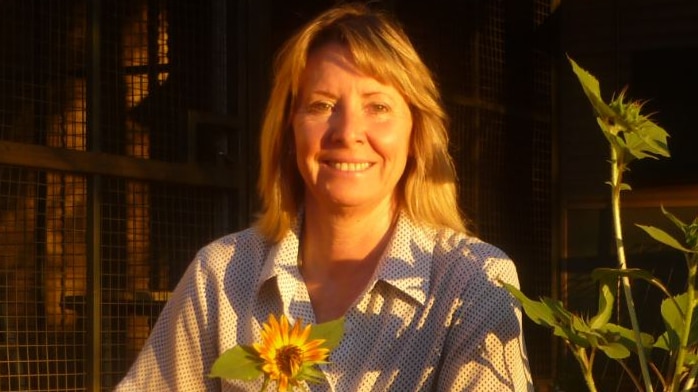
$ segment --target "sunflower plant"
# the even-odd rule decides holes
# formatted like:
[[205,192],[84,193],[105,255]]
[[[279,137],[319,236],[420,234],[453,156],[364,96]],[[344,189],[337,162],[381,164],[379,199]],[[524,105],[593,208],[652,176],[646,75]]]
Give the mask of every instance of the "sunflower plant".
[[213,364],[209,377],[253,381],[261,377],[265,378],[260,391],[266,391],[271,382],[275,382],[277,391],[283,392],[303,386],[302,381],[321,382],[324,378],[317,366],[327,362],[330,353],[339,343],[343,335],[344,318],[314,325],[303,325],[302,320],[297,320],[292,326],[285,315],[281,315],[278,319],[272,314],[262,326],[261,341],[250,345],[238,345],[222,353]]
[[[668,133],[642,113],[643,102],[626,100],[625,90],[606,104],[602,98],[598,80],[568,57],[571,66],[592,106],[597,122],[609,144],[611,172],[610,179],[612,216],[617,258],[617,268],[596,268],[590,276],[599,286],[598,311],[590,317],[579,315],[566,309],[560,301],[551,298],[531,299],[511,285],[504,285],[521,303],[528,318],[538,324],[552,329],[554,335],[560,337],[578,362],[588,389],[593,392],[597,390],[593,372],[594,361],[597,354],[603,354],[618,362],[634,383],[638,391],[651,392],[657,386],[667,392],[692,390],[698,376],[698,272],[698,217],[689,223],[683,222],[662,207],[662,213],[683,233],[683,238],[674,238],[662,229],[638,224],[651,238],[684,254],[687,268],[685,292],[673,295],[662,282],[648,271],[627,266],[621,222],[621,191],[631,191],[630,186],[623,182],[623,175],[632,161],[648,158],[665,158],[670,156],[667,144]],[[665,297],[658,310],[667,329],[657,337],[642,332],[631,290],[631,281],[645,281],[660,290]],[[622,326],[613,322],[617,287],[625,301],[630,327]],[[652,350],[664,350],[670,360],[661,364],[652,362]],[[638,363],[639,371],[631,368],[629,363]],[[637,356],[637,361],[627,361],[633,355]],[[622,319],[616,314],[615,320]]]

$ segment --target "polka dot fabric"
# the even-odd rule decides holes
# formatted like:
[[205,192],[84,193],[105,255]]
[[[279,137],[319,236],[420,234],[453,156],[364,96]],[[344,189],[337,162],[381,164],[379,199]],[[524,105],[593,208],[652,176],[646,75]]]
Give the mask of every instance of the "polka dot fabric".
[[[519,286],[514,263],[500,250],[475,238],[448,230],[435,230],[421,226],[402,215],[371,283],[346,315],[345,336],[330,358],[331,363],[321,366],[327,382],[306,385],[312,391],[533,391],[521,326],[521,312],[515,300],[497,283],[501,280]],[[238,344],[250,344],[260,339],[261,326],[270,313],[285,314],[292,320],[315,321],[309,296],[297,266],[298,232],[297,227],[275,246],[267,244],[253,228],[221,238],[201,250],[179,283],[135,363],[119,385],[116,391],[259,391],[261,384],[207,378],[213,362],[222,352]]]

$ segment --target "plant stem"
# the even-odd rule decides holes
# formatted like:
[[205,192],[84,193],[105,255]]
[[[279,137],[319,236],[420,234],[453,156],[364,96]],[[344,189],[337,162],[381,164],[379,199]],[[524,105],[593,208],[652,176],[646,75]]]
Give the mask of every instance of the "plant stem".
[[593,366],[593,359],[591,362],[587,357],[585,348],[573,345],[568,342],[572,352],[579,364],[582,370],[583,376],[589,392],[597,392],[592,370]]
[[619,365],[620,365],[629,377],[637,389],[639,391],[643,391],[642,385],[640,381],[636,376],[630,369],[626,363],[622,360],[618,360]]
[[266,392],[268,386],[270,382],[270,381],[269,377],[265,376],[264,379],[263,384],[260,390],[260,392]]
[[692,390],[695,382],[696,374],[698,371],[698,366],[694,366],[689,373],[687,378],[681,390],[683,392]]
[[[625,166],[618,154],[615,148],[611,147],[611,174],[612,196],[612,210],[619,268],[623,270],[627,269],[623,239],[621,220],[620,195],[622,188],[622,176]],[[648,367],[648,363],[642,343],[641,335],[630,284],[630,279],[625,275],[621,280],[632,327],[634,334],[634,338],[637,348],[637,352],[646,392],[653,392],[652,384]]]
[[695,284],[696,274],[698,270],[698,266],[695,262],[695,257],[691,257],[687,260],[688,268],[688,277],[687,281],[688,285],[687,292],[687,306],[684,318],[683,328],[681,333],[679,350],[674,368],[674,372],[670,386],[672,392],[679,390],[681,380],[683,373],[683,369],[688,349],[688,342],[691,329],[693,312],[695,297]]
[[654,363],[650,362],[650,367],[654,374],[660,382],[662,386],[662,391],[667,391],[668,389],[664,376]]

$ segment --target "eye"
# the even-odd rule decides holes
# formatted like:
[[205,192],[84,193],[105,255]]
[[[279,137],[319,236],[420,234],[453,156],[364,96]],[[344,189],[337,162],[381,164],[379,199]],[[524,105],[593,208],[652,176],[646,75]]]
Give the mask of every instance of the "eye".
[[316,102],[311,102],[307,107],[307,111],[310,113],[318,114],[325,113],[329,113],[333,111],[334,106],[331,102],[325,101],[314,101]]
[[371,103],[368,107],[368,108],[370,112],[379,114],[380,113],[386,113],[390,112],[390,108],[387,104],[381,103]]

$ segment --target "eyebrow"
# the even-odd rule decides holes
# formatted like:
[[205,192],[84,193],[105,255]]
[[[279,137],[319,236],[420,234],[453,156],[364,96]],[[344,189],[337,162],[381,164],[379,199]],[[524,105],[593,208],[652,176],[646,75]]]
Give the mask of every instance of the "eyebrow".
[[[325,90],[314,90],[310,91],[308,95],[317,95],[329,98],[335,99],[338,97],[337,95]],[[379,95],[384,96],[391,97],[389,96],[393,95],[388,92],[382,91],[371,91],[361,94],[361,98],[368,98]]]
[[337,95],[333,94],[328,91],[324,90],[312,90],[314,91],[310,91],[308,95],[318,95],[329,98],[333,98],[333,99],[337,98]]

